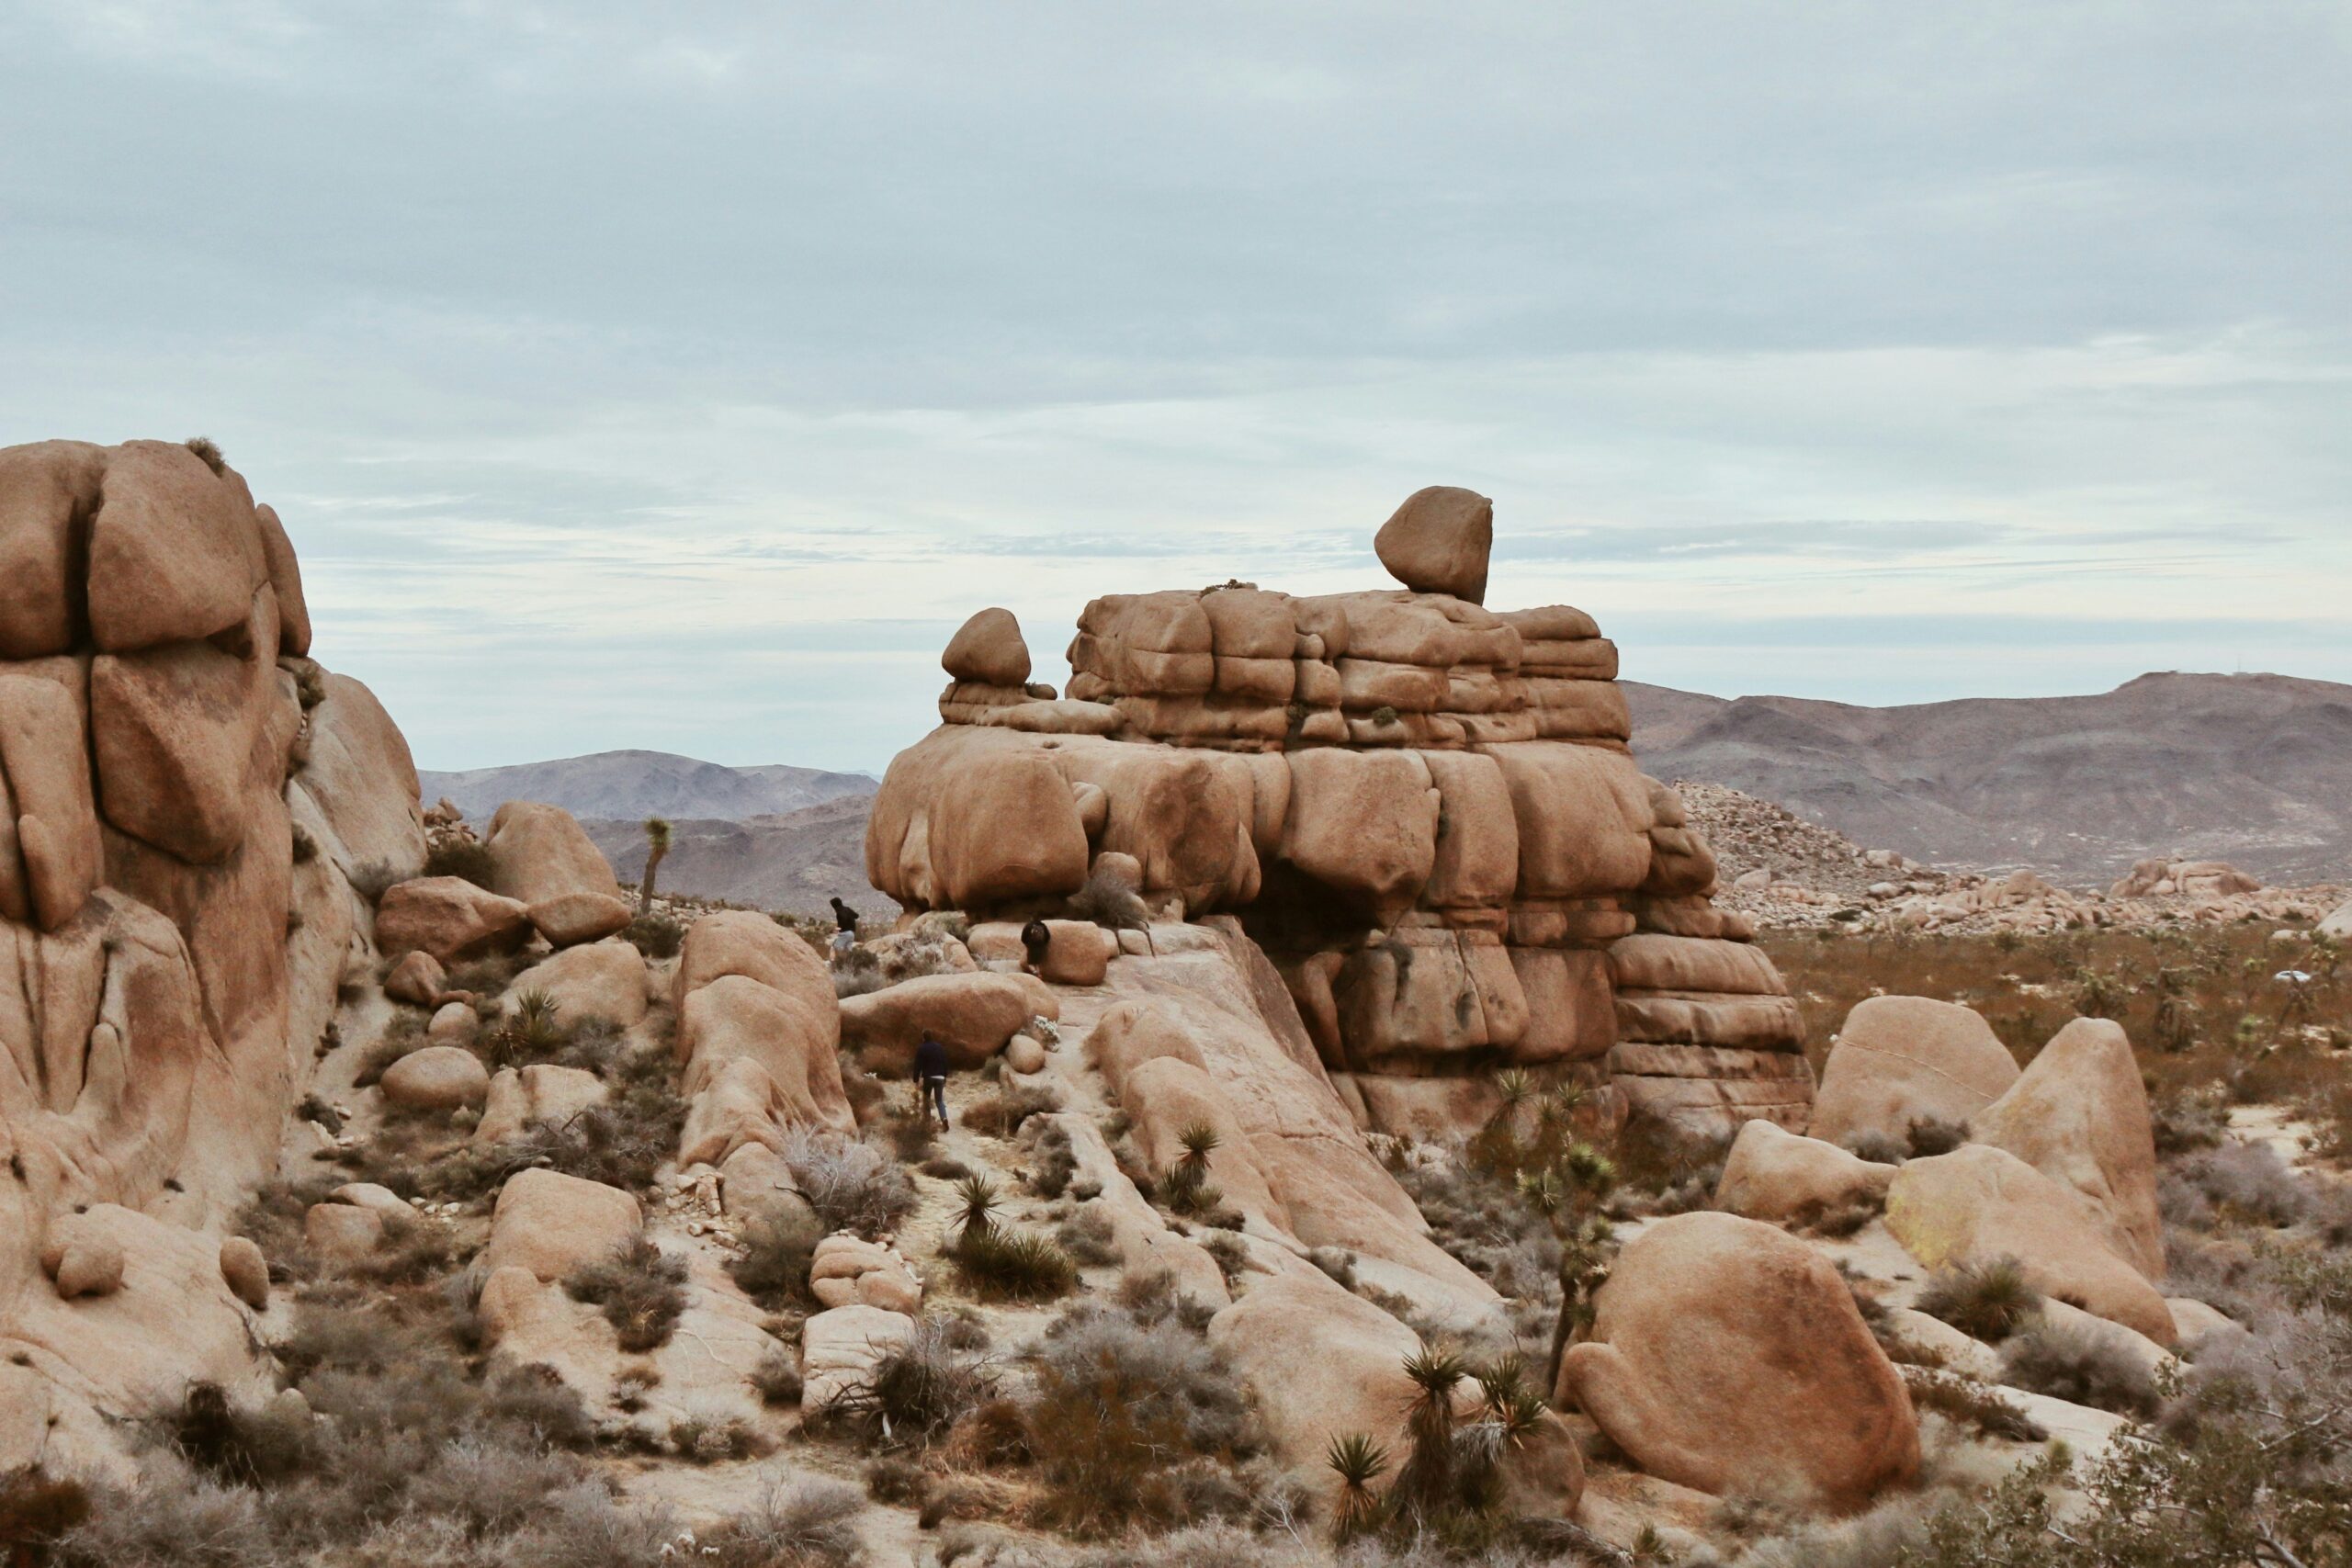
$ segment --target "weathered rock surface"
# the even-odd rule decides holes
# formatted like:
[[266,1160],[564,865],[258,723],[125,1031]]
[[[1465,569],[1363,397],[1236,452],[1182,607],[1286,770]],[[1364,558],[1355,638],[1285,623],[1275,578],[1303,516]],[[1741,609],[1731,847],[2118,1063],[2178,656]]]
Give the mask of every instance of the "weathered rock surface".
[[1917,1426],[1904,1382],[1865,1325],[1843,1280],[1821,1254],[1776,1228],[1727,1214],[1697,1212],[1661,1221],[1627,1245],[1598,1296],[1592,1330],[1563,1359],[1560,1389],[1648,1473],[1717,1495],[1800,1497],[1839,1511],[1860,1507],[1882,1488],[1911,1480],[1920,1464]]
[[1971,1144],[1944,1156],[1912,1160],[1900,1167],[1887,1191],[1885,1224],[1915,1258],[1929,1269],[2014,1258],[2034,1289],[2171,1346],[2177,1336],[2166,1302],[2134,1267],[2109,1248],[2102,1224],[2083,1197],[2003,1149]]
[[901,1313],[866,1304],[849,1304],[828,1309],[806,1319],[802,1335],[802,1411],[813,1415],[869,1382],[876,1365],[913,1335],[913,1320]]
[[[1754,926],[1712,908],[1715,862],[1673,794],[1634,766],[1615,651],[1584,613],[1561,605],[1498,615],[1481,608],[1492,530],[1491,502],[1442,486],[1411,497],[1379,534],[1378,554],[1408,590],[1296,597],[1248,586],[1101,597],[1080,615],[1065,699],[1041,700],[1016,681],[1010,617],[985,611],[957,635],[939,729],[893,761],[868,820],[868,879],[910,908],[957,908],[985,921],[1065,913],[1096,866],[1128,867],[1140,907],[1184,916],[1239,913],[1289,986],[1324,1066],[1354,1080],[1483,1077],[1495,1064],[1608,1063],[1616,1103],[1713,1135],[1758,1115],[1803,1131],[1813,1098],[1793,999],[1747,942]],[[1425,1117],[1442,1096],[1358,1094],[1374,1131],[1392,1106]],[[1052,978],[1091,985],[1091,966]]]
[[384,1070],[379,1084],[386,1101],[406,1109],[426,1111],[448,1111],[481,1105],[487,1094],[490,1075],[479,1057],[469,1051],[448,1045],[426,1045],[403,1056]]
[[560,807],[537,802],[512,801],[502,806],[492,817],[483,845],[491,860],[492,890],[527,906],[551,902],[574,895],[592,895],[620,903],[619,888],[609,863],[571,815]]
[[786,1136],[797,1126],[850,1134],[855,1125],[842,1084],[837,1047],[842,1038],[842,1020],[828,971],[807,942],[763,915],[725,910],[698,919],[687,931],[676,979],[680,1020],[676,1045],[684,1068],[683,1088],[691,1103],[681,1147],[681,1163],[721,1165],[752,1145],[781,1152]]
[[413,879],[388,888],[378,907],[376,925],[378,945],[389,955],[422,951],[445,965],[516,950],[528,941],[533,931],[526,906],[452,875]]
[[2018,1080],[2017,1062],[1979,1014],[1962,1005],[1913,997],[1881,997],[1865,999],[1850,1012],[1826,1063],[1809,1135],[1834,1144],[1867,1136],[1884,1138],[1903,1146],[1912,1122],[1925,1121],[1966,1124]]
[[637,1235],[643,1217],[637,1198],[617,1189],[547,1169],[525,1169],[511,1177],[501,1190],[494,1208],[491,1235],[477,1264],[484,1278],[505,1266],[526,1269],[542,1282],[558,1283],[583,1264],[602,1261]]
[[952,1066],[957,1070],[975,1070],[994,1055],[1037,1014],[1037,994],[1018,976],[984,973],[925,976],[839,1003],[841,1041],[868,1069],[887,1077],[904,1077],[911,1069],[914,1050],[926,1032],[935,1035],[947,1049]]
[[909,1263],[893,1249],[845,1234],[836,1234],[819,1243],[811,1258],[810,1291],[826,1308],[861,1304],[912,1316],[920,1315],[923,1288]]
[[648,968],[641,953],[629,942],[607,940],[571,947],[523,971],[509,985],[501,1004],[510,1014],[521,997],[536,992],[544,993],[556,1005],[558,1020],[570,1024],[598,1018],[625,1030],[642,1021],[650,1006]]
[[1747,1122],[1732,1144],[1715,1194],[1716,1208],[1747,1218],[1775,1223],[1822,1215],[1850,1205],[1880,1203],[1895,1173],[1896,1166],[1866,1161],[1835,1145],[1791,1134],[1766,1119]]
[[486,1087],[481,1116],[472,1136],[475,1144],[489,1145],[517,1137],[536,1122],[564,1126],[582,1111],[605,1100],[608,1093],[602,1080],[585,1070],[548,1064],[531,1064],[519,1068],[505,1068],[491,1077]]
[[[286,530],[216,454],[173,443],[48,443],[0,449],[0,1146],[14,1175],[0,1201],[0,1343],[31,1358],[51,1416],[47,1459],[68,1469],[113,1462],[104,1445],[123,1418],[153,1416],[193,1378],[245,1390],[259,1377],[242,1303],[227,1280],[220,1228],[269,1164],[344,976],[372,966],[368,908],[349,884],[366,860],[413,872],[424,852],[406,746],[364,687],[309,661],[310,622]],[[74,1235],[43,1270],[51,1242]]]
[[2088,1205],[2111,1249],[2151,1280],[2161,1280],[2165,1271],[2162,1221],[2158,1213],[2153,1127],[2140,1070],[2124,1029],[2109,1020],[2076,1019],[2059,1031],[2003,1095],[1971,1120],[1972,1141],[2005,1149],[2080,1195]]

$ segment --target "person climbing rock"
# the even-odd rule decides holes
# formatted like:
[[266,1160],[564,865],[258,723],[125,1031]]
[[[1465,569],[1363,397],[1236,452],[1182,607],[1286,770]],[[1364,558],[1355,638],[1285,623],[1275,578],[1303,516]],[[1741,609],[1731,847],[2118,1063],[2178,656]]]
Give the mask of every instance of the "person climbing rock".
[[1023,968],[1028,973],[1043,977],[1043,969],[1051,942],[1051,932],[1043,918],[1030,919],[1019,933],[1026,953]]
[[941,1130],[946,1130],[950,1125],[944,1092],[950,1068],[946,1048],[933,1034],[926,1030],[914,1053],[913,1074],[919,1091],[919,1099],[926,1117],[935,1114]]
[[837,922],[838,929],[831,944],[831,951],[837,957],[844,956],[857,945],[859,915],[838,896],[832,896],[831,902]]

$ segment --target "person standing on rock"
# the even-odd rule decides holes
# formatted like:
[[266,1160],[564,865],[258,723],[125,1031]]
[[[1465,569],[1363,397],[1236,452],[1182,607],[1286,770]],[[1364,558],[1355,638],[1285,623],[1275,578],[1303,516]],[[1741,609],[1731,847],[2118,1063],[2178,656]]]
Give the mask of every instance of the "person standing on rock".
[[857,944],[859,915],[838,896],[832,896],[831,902],[836,918],[838,929],[831,946],[836,958],[846,956]]
[[950,1127],[944,1092],[949,1071],[947,1048],[931,1032],[926,1030],[914,1053],[913,1075],[918,1086],[920,1101],[926,1118],[935,1113],[942,1131]]
[[1024,925],[1020,935],[1026,955],[1023,966],[1026,973],[1041,977],[1051,940],[1051,932],[1043,918],[1034,918]]

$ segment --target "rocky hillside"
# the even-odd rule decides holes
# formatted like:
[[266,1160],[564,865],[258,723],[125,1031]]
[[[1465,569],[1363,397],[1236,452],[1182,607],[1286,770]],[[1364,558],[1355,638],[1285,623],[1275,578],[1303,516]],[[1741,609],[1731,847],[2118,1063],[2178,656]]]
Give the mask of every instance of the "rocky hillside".
[[578,818],[642,821],[647,816],[732,821],[792,812],[838,799],[870,797],[877,784],[870,776],[786,765],[731,767],[663,752],[628,749],[577,757],[458,772],[420,771],[419,781],[426,800],[449,799],[469,819],[482,820],[508,799],[533,800],[561,807]]
[[1943,865],[2035,868],[2065,884],[2105,886],[2146,857],[2227,860],[2271,883],[2338,881],[2352,874],[2352,686],[2278,676],[2157,673],[2099,695],[2040,699],[1982,699],[1880,708],[1770,695],[1731,700],[1627,682],[1636,756],[1653,775],[1713,782],[1781,804],[1858,841]]

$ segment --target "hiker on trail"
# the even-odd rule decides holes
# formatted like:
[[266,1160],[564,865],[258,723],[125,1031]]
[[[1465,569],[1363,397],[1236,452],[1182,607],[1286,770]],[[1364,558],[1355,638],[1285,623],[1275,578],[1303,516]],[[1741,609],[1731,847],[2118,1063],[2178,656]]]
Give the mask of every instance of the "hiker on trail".
[[940,1126],[944,1131],[950,1126],[944,1092],[949,1071],[949,1060],[945,1046],[930,1032],[926,1031],[914,1053],[913,1075],[919,1089],[919,1099],[926,1118],[935,1113]]
[[1023,968],[1028,973],[1042,977],[1042,971],[1051,941],[1051,932],[1043,918],[1034,918],[1025,924],[1019,935],[1027,955]]
[[859,915],[838,896],[833,896],[831,900],[839,928],[831,944],[831,949],[836,957],[847,955],[857,944]]

